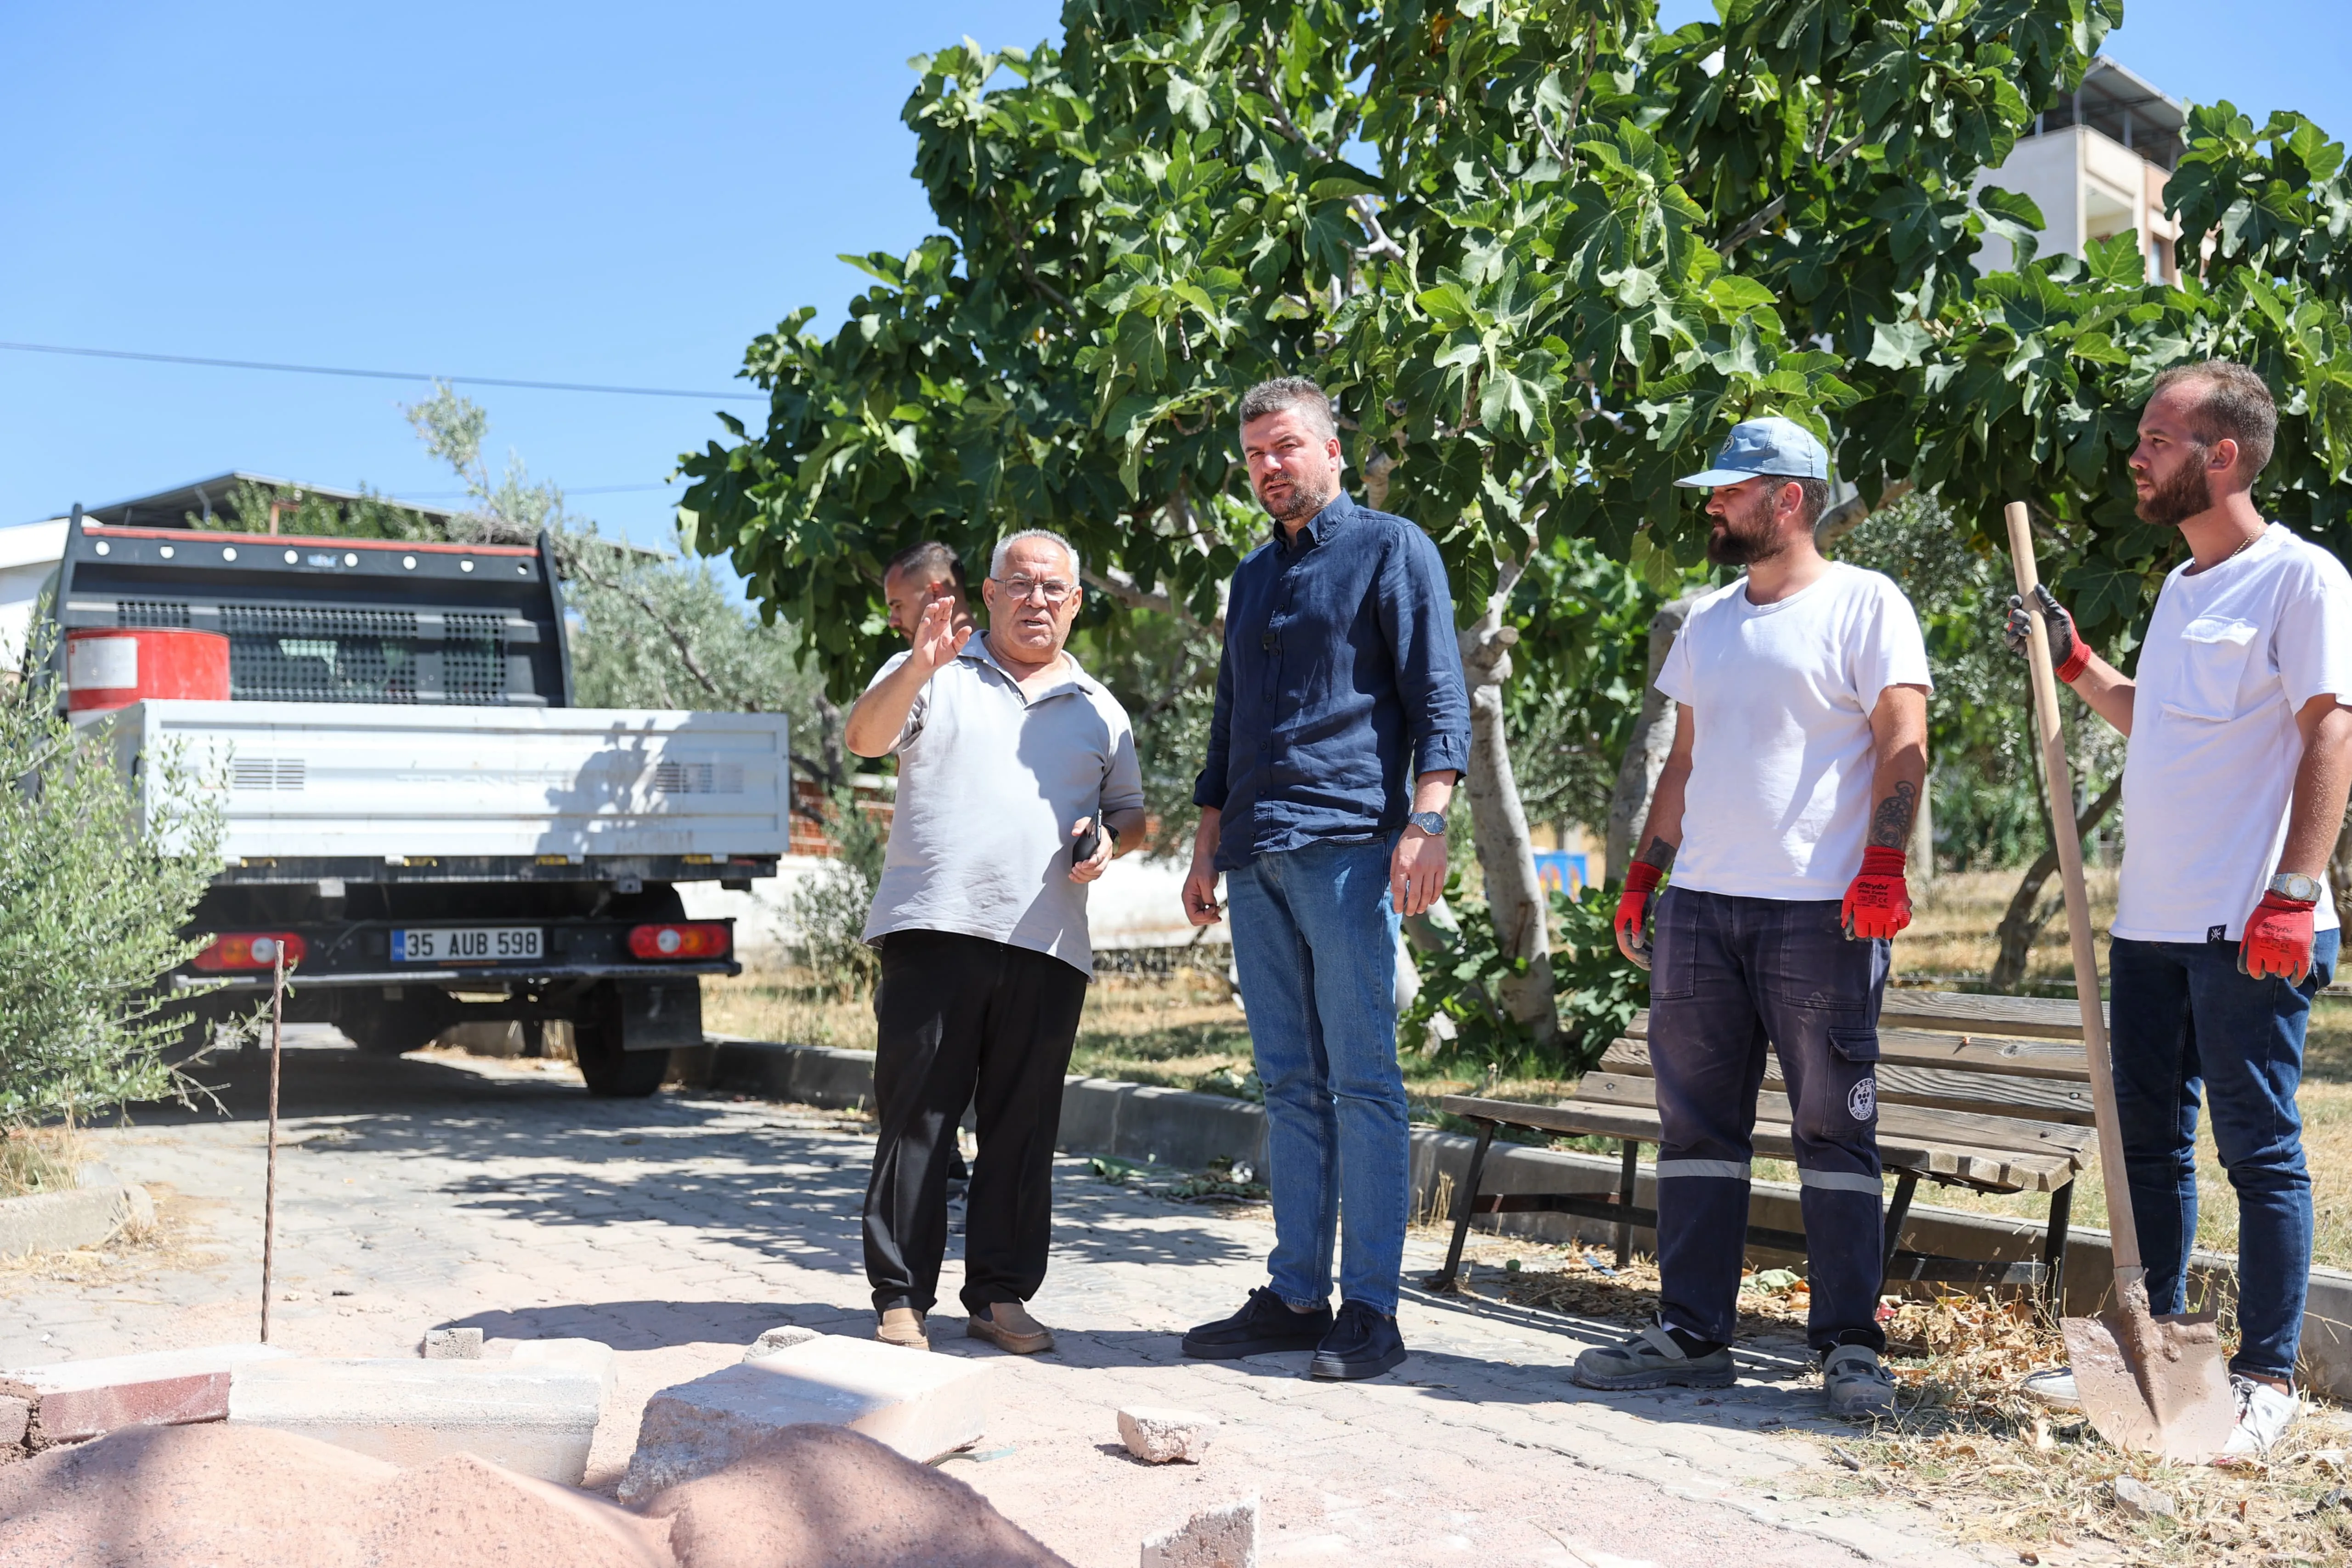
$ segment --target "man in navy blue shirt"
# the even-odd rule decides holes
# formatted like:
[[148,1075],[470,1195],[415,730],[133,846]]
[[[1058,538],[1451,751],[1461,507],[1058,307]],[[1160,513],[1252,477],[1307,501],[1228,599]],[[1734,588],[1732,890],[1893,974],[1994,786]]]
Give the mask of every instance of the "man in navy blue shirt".
[[[1288,377],[1253,386],[1239,405],[1241,437],[1255,492],[1277,525],[1272,539],[1242,562],[1232,584],[1207,761],[1193,795],[1202,815],[1183,900],[1195,926],[1217,921],[1216,877],[1226,875],[1235,959],[1268,1115],[1268,1176],[1277,1232],[1269,1277],[1235,1315],[1187,1333],[1184,1353],[1210,1360],[1311,1349],[1314,1376],[1368,1378],[1398,1365],[1407,1355],[1394,1322],[1409,1205],[1408,1110],[1395,1046],[1394,956],[1400,917],[1424,911],[1442,895],[1446,874],[1445,807],[1469,752],[1469,712],[1444,567],[1431,539],[1408,521],[1357,506],[1340,489],[1341,448],[1330,404],[1314,382]],[[1329,1310],[1335,1231],[1339,1235],[1340,1309]]]

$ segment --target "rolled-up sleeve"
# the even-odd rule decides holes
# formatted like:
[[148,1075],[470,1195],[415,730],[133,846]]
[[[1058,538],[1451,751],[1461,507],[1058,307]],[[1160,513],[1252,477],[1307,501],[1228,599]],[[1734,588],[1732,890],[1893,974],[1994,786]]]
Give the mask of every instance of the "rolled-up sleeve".
[[1205,763],[1196,781],[1192,801],[1196,806],[1223,810],[1230,791],[1230,744],[1234,688],[1231,639],[1229,634],[1221,655]]
[[1379,614],[1395,662],[1397,689],[1413,750],[1414,775],[1444,771],[1467,773],[1471,734],[1467,696],[1447,576],[1433,542],[1417,529],[1406,532],[1381,576]]

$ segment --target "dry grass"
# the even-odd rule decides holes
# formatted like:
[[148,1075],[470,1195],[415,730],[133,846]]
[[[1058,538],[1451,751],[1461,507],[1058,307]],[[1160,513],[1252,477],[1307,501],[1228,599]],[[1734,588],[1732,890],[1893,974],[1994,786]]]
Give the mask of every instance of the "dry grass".
[[[166,1184],[146,1184],[156,1206],[156,1222],[149,1227],[126,1227],[103,1243],[89,1247],[0,1258],[0,1299],[49,1284],[121,1288],[157,1270],[185,1271],[218,1264],[219,1255],[195,1245],[192,1239],[203,1228],[195,1222],[206,1211],[219,1206],[216,1203],[184,1196]],[[119,1295],[97,1299],[100,1305],[132,1300]]]
[[0,1197],[67,1190],[78,1185],[78,1168],[89,1158],[82,1134],[73,1127],[16,1128],[0,1134]]
[[[2065,1362],[2063,1342],[2024,1305],[1950,1297],[1900,1304],[1888,1331],[1914,1356],[1893,1358],[1904,1404],[1899,1416],[1834,1447],[1813,1489],[1825,1494],[1874,1495],[1912,1501],[1960,1540],[2010,1546],[2027,1563],[2038,1561],[2037,1549],[2108,1542],[2134,1563],[2235,1564],[2352,1562],[2352,1508],[2347,1508],[2345,1445],[2352,1439],[2352,1423],[2333,1407],[2317,1407],[2296,1426],[2266,1464],[2222,1468],[2166,1466],[2112,1448],[2075,1413],[2049,1410],[2020,1392],[2023,1376]],[[2117,1506],[2113,1481],[2126,1474],[2173,1500],[2178,1517],[2137,1516]]]

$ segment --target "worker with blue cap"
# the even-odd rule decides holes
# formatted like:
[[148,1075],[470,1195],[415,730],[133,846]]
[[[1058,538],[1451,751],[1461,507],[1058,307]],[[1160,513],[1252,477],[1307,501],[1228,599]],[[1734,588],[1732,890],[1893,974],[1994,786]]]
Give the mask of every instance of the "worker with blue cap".
[[1651,973],[1649,1043],[1663,1134],[1656,1169],[1660,1319],[1624,1344],[1587,1351],[1574,1367],[1577,1382],[1603,1389],[1729,1385],[1759,1093],[1773,1049],[1786,1086],[1811,1270],[1810,1334],[1832,1410],[1849,1416],[1891,1413],[1895,1397],[1876,1310],[1883,1275],[1882,1173],[1875,1141],[1877,1025],[1894,937],[1909,921],[1906,856],[1926,775],[1927,652],[1914,610],[1888,577],[1822,557],[1814,535],[1830,497],[1828,453],[1811,430],[1783,416],[1738,423],[1709,468],[1676,483],[1708,489],[1709,559],[1745,574],[1696,602],[1655,682],[1675,703],[1676,731],[1615,916],[1620,951]]

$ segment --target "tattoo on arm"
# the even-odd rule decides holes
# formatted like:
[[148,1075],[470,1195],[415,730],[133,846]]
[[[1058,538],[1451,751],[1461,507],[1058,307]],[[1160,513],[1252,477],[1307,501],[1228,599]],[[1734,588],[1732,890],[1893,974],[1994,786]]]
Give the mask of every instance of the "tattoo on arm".
[[1662,836],[1654,836],[1647,846],[1636,858],[1640,861],[1655,867],[1662,872],[1670,871],[1676,855],[1676,846],[1664,840]]
[[1907,848],[1916,805],[1916,787],[1906,780],[1896,784],[1893,791],[1875,809],[1868,842],[1873,847]]

